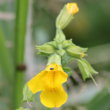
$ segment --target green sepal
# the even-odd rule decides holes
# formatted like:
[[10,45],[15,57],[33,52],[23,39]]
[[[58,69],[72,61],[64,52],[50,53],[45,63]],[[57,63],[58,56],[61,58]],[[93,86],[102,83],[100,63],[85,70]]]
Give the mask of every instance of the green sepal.
[[92,76],[93,74],[97,74],[98,72],[94,69],[93,68],[89,63],[89,61],[88,63],[85,59],[82,59],[78,60],[78,66],[81,72],[83,79],[86,80],[88,78],[94,78]]
[[51,54],[55,52],[55,48],[53,46],[46,43],[47,44],[39,45],[41,46],[36,46],[36,48],[39,52],[40,53]]
[[31,110],[26,108],[21,107],[15,110]]
[[72,20],[74,18],[72,14],[69,14],[66,8],[66,4],[60,12],[58,16],[57,15],[56,23],[56,27],[60,29],[64,29]]
[[63,69],[70,77],[73,73],[73,72],[71,68],[66,66],[67,67],[63,67]]
[[72,40],[72,39],[68,40],[64,40],[62,43],[62,47],[65,48],[69,47],[69,46],[73,45]]
[[56,41],[52,41],[45,43],[52,46],[56,49],[57,48],[57,44]]
[[56,43],[61,43],[65,40],[66,40],[65,36],[62,30],[58,29],[57,28],[55,39],[54,37],[54,41],[58,42]]
[[67,53],[66,53],[62,56],[62,60],[60,61],[62,61],[62,65],[65,67],[66,66],[74,60],[74,58]]
[[62,65],[61,64],[61,56],[57,54],[53,54],[48,57],[48,61],[47,65],[54,64]]
[[56,53],[61,56],[63,56],[65,54],[65,50],[63,49],[59,49],[61,50],[57,50]]
[[87,55],[84,53],[87,52],[88,48],[82,48],[73,44],[74,45],[69,46],[66,50],[68,53],[69,54],[74,57],[77,58],[82,58]]
[[33,95],[34,95],[29,88],[27,84],[26,83],[23,89],[23,102],[32,102],[34,99]]
[[41,52],[37,52],[38,55],[46,56],[50,55],[49,54]]
[[91,74],[98,74],[98,73],[90,64],[86,59],[81,59],[88,65],[89,71],[90,69]]

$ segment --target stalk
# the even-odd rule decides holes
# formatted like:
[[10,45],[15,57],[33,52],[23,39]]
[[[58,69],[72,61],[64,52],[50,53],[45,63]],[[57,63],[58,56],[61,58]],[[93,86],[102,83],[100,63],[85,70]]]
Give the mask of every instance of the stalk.
[[0,26],[0,64],[3,72],[7,80],[12,83],[13,75],[13,70],[14,70],[11,56],[10,55],[8,49],[7,49],[5,44],[6,42],[4,34],[2,29]]
[[27,17],[28,7],[28,0],[16,0],[16,17],[15,32],[15,51],[14,49],[15,55],[15,76],[14,80],[15,78],[14,82],[15,86],[14,84],[14,97],[13,101],[14,99],[13,106],[14,104],[13,109],[14,110],[20,106],[21,106],[22,100],[22,93],[24,81],[24,72],[25,68],[24,61],[24,54],[25,46],[24,48],[25,44],[26,30]]

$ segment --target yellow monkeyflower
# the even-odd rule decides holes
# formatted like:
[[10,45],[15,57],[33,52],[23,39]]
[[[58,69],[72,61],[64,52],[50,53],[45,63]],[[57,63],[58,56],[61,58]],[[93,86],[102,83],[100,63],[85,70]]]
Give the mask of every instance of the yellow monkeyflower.
[[76,14],[79,10],[79,9],[76,3],[67,3],[66,7],[68,12],[68,13],[72,14]]
[[67,79],[68,75],[64,72],[61,66],[57,64],[50,64],[50,65],[46,67],[46,69],[42,71],[33,78],[28,82],[28,86],[29,88],[32,92],[34,94],[40,91],[42,91],[40,95],[40,99],[42,104],[45,106],[50,108],[59,107],[66,102],[68,96],[64,89],[63,90],[62,84],[67,81]]

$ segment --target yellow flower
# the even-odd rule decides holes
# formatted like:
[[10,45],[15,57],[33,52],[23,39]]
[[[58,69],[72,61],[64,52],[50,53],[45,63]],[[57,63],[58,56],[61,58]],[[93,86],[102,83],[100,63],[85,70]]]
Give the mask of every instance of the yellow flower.
[[68,75],[64,72],[61,66],[57,64],[50,64],[50,65],[46,67],[46,69],[42,71],[29,81],[28,84],[29,89],[31,90],[33,94],[38,93],[36,92],[42,91],[40,95],[40,99],[42,104],[45,106],[50,108],[59,107],[66,102],[67,98],[68,97],[66,92],[65,91],[62,86],[63,83],[67,81],[67,79]]
[[72,14],[76,14],[79,10],[79,9],[76,3],[67,3],[66,7],[68,12],[68,13]]

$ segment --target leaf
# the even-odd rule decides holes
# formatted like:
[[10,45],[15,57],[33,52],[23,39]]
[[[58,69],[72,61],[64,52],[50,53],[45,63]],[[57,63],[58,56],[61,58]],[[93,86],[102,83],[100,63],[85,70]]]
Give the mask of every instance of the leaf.
[[110,110],[110,94],[108,89],[106,88],[103,89],[92,98],[92,100],[91,100],[86,104],[87,110]]

